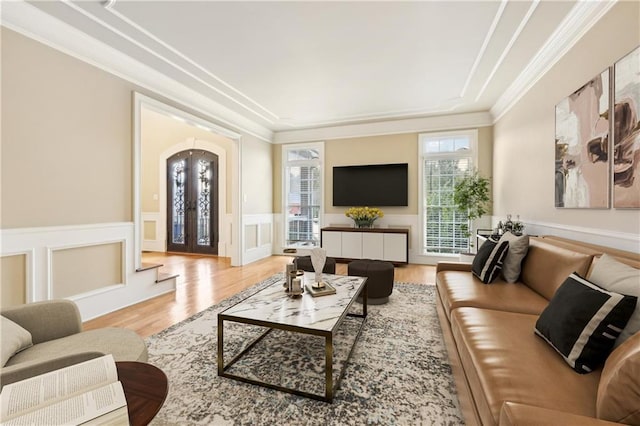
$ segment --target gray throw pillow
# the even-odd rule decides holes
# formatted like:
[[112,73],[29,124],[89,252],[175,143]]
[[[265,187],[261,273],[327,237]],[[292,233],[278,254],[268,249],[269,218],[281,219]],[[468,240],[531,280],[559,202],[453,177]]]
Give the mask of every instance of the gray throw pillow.
[[0,316],[0,334],[2,342],[0,346],[0,356],[1,366],[4,367],[10,358],[18,352],[33,345],[31,333],[19,325],[4,316]]
[[[616,260],[611,256],[604,254],[595,261],[589,280],[595,284],[607,290],[627,295],[635,296],[640,298],[640,270],[620,262]],[[628,323],[616,340],[615,347],[618,346],[634,334],[640,330],[640,303],[638,303]]]
[[503,263],[502,274],[505,280],[510,283],[514,283],[518,281],[521,271],[521,264],[528,251],[529,245],[529,236],[527,235],[517,236],[508,231],[498,240],[501,242],[508,241],[509,245],[509,250]]

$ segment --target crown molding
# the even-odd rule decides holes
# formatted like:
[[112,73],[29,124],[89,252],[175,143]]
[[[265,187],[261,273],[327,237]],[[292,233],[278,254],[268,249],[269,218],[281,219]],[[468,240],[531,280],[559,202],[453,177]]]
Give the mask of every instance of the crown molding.
[[527,66],[507,89],[490,110],[495,122],[502,118],[573,46],[614,6],[617,0],[607,1],[578,1],[570,12]]
[[503,51],[483,85],[477,94],[475,100],[476,103],[483,95],[486,89],[493,79],[496,73],[509,53],[522,32],[540,3],[540,0],[534,0],[531,4],[525,15],[522,19],[516,30],[513,34],[507,45]]
[[416,133],[427,131],[437,131],[492,126],[492,118],[489,112],[475,112],[470,113],[417,118],[336,126],[310,129],[292,130],[275,132],[273,143],[279,144],[319,140],[326,140],[385,135],[393,134]]
[[24,1],[2,2],[1,25],[39,42],[141,87],[214,119],[221,124],[268,142],[273,139],[273,131],[239,114],[157,71],[55,18]]

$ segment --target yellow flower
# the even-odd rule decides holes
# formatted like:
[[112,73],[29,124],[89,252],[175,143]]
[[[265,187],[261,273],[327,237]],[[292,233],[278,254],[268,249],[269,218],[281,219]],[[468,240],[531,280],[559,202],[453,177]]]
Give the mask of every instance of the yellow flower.
[[361,220],[373,220],[384,217],[384,214],[382,210],[378,208],[362,207],[352,207],[347,209],[344,215],[356,221]]

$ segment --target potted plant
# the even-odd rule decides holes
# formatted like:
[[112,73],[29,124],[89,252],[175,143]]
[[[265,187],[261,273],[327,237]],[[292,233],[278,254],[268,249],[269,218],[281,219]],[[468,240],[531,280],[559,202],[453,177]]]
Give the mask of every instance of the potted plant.
[[490,186],[490,180],[482,176],[475,170],[458,179],[454,187],[453,200],[457,211],[467,215],[468,219],[468,223],[462,225],[462,230],[464,234],[469,240],[469,248],[473,247],[473,243],[471,237],[472,221],[488,213],[490,206],[490,198],[489,194]]

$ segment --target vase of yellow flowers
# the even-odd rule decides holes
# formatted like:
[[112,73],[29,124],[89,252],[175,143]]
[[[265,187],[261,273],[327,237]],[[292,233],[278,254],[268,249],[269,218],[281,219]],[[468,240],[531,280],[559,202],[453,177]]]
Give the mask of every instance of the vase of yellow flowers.
[[384,216],[384,213],[379,208],[361,207],[351,207],[345,212],[345,216],[346,216],[354,220],[356,227],[361,228],[372,228],[375,220]]

